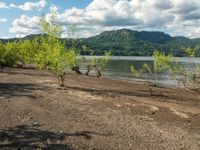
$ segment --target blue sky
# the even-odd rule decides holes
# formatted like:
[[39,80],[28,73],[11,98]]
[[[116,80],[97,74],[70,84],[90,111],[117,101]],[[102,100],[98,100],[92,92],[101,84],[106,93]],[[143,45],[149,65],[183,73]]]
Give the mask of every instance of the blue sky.
[[[1,23],[0,21],[0,37],[12,37],[16,35],[10,33],[8,29],[12,27],[12,22],[17,18],[25,14],[26,15],[30,17],[36,16],[40,16],[42,12],[48,13],[49,12],[49,8],[51,4],[58,6],[60,11],[64,11],[65,9],[69,9],[73,7],[76,7],[81,9],[86,7],[92,0],[48,0],[47,2],[48,4],[40,11],[36,10],[28,11],[24,11],[20,9],[1,9],[0,7],[0,18],[6,18],[7,20],[7,22],[5,23]],[[23,4],[29,1],[26,0],[0,0],[0,2],[3,2],[7,4],[8,5],[12,3],[18,5]],[[32,0],[28,2],[37,2],[39,1],[37,0]]]
[[[31,34],[41,33],[38,24],[38,20],[42,13],[45,12],[47,20],[50,15],[50,10],[54,9],[58,11],[57,22],[63,24],[66,30],[73,24],[77,24],[77,29],[80,37],[86,37],[93,36],[107,30],[113,30],[125,28],[136,30],[158,31],[162,31],[175,36],[186,36],[192,38],[200,37],[200,0],[126,0],[0,0],[0,38],[21,37]],[[66,37],[64,33],[62,37]]]

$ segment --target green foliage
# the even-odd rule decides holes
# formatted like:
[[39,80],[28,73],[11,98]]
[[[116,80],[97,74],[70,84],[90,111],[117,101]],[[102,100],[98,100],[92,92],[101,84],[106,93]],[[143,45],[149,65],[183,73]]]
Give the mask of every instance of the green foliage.
[[[141,69],[135,69],[135,67],[133,66],[131,66],[131,70],[134,76],[137,77],[142,77],[144,74],[145,73],[151,74],[152,72],[157,74],[159,72],[166,72],[170,75],[172,75],[170,77],[178,76],[180,77],[176,80],[179,80],[186,89],[193,92],[200,93],[200,64],[196,62],[196,66],[194,70],[193,69],[191,70],[185,69],[185,67],[180,64],[176,58],[172,55],[171,54],[166,56],[165,55],[164,53],[161,53],[157,51],[155,51],[153,56],[154,60],[154,64],[152,67],[146,64],[145,63]],[[198,45],[193,48],[190,47],[184,48],[184,52],[189,56],[193,58],[194,58],[199,55],[200,49],[200,45]],[[145,80],[149,82],[149,80],[147,79]]]
[[[182,77],[180,80],[183,85],[187,90],[198,93],[199,95],[200,91],[200,64],[196,62],[195,64],[195,68],[191,70],[185,69],[184,67],[180,66],[180,68],[181,68],[179,72],[177,72],[177,75],[183,76]],[[189,47],[185,48],[183,48],[184,51],[189,57],[194,58],[197,56],[199,56],[200,52],[200,45],[197,45],[193,48]]]
[[200,53],[200,44],[198,45],[197,45],[193,48],[190,47],[184,48],[183,49],[187,56],[194,57],[198,57]]
[[45,18],[43,13],[42,17],[40,18],[40,22],[41,30],[44,34],[40,36],[35,36],[34,38],[21,40],[10,42],[3,44],[0,41],[0,64],[3,66],[8,66],[8,67],[21,65],[23,67],[27,64],[31,64],[35,65],[36,68],[41,69],[46,69],[52,71],[56,76],[60,85],[60,86],[64,86],[64,81],[66,73],[74,66],[78,63],[77,54],[75,50],[75,46],[72,46],[66,49],[65,45],[61,39],[61,36],[63,32],[63,28],[62,25],[57,24],[56,21],[56,12],[52,12],[50,22],[48,22]]
[[[107,31],[100,34],[96,36],[88,38],[77,38],[78,36],[76,32],[76,27],[74,24],[69,30],[68,34],[68,38],[61,39],[67,48],[74,46],[78,52],[82,55],[90,55],[89,49],[92,49],[94,51],[94,55],[104,55],[104,50],[109,51],[108,50],[112,49],[112,55],[117,56],[152,56],[155,49],[162,53],[169,54],[173,54],[173,56],[188,56],[182,49],[182,47],[190,47],[194,48],[198,44],[200,44],[200,39],[191,39],[184,37],[172,37],[169,35],[162,32],[141,32],[125,29],[114,31]],[[62,27],[55,28],[51,25],[57,25],[54,20],[53,23],[43,22],[42,24],[49,27],[50,25],[50,30],[43,30],[43,33],[50,33],[52,36],[59,37],[63,30]],[[26,38],[32,39],[36,35],[31,35]],[[88,47],[88,49],[84,50],[81,45],[84,45]],[[56,13],[54,13],[55,19],[56,21]],[[51,30],[56,32],[50,32]],[[199,52],[197,56],[200,56]],[[45,18],[44,16],[43,14],[43,18]]]
[[21,40],[18,42],[19,48],[19,52],[20,60],[23,66],[26,64],[34,64],[36,55],[41,51],[39,51],[40,49],[39,38],[37,37],[33,38],[35,39],[29,40],[30,39]]
[[45,13],[44,15],[43,13],[40,19],[40,23],[41,31],[49,36],[49,37],[54,38],[60,38],[63,32],[63,28],[62,25],[57,24],[56,22],[57,12],[52,12],[51,15],[50,22],[47,21],[45,17]]
[[[166,72],[170,71],[168,72],[172,75],[173,74],[179,69],[176,64],[177,64],[177,60],[170,54],[166,56],[164,53],[161,53],[156,50],[153,54],[153,66],[146,64],[148,63],[143,64],[143,66],[139,69],[137,69],[133,66],[131,66],[131,70],[134,77],[142,77],[145,73],[146,75],[148,74],[152,75],[154,73],[156,76],[157,78],[157,73]],[[146,80],[148,80],[148,79],[146,76]]]
[[131,69],[133,76],[138,78],[142,76],[143,72],[144,73],[142,69],[139,69],[139,70],[135,68],[136,67],[132,65],[131,68]]
[[107,64],[108,60],[109,61],[111,54],[111,50],[109,51],[105,51],[104,56],[103,58],[95,58],[95,57],[90,59],[89,64],[94,66],[95,65],[101,68],[101,70],[105,68]]
[[6,66],[12,67],[18,64],[19,62],[19,50],[18,43],[16,42],[8,42],[4,45],[3,46],[1,42],[1,50],[0,48],[1,52],[0,51],[1,55],[1,59],[0,57],[1,60],[0,61],[1,65]]
[[136,69],[135,66],[131,66],[131,70],[134,77],[140,78],[144,76],[145,74],[145,83],[147,84],[148,88],[149,91],[151,95],[153,95],[153,91],[151,87],[152,86],[154,86],[158,83],[153,83],[149,77],[148,79],[148,75],[151,75],[152,77],[153,73],[156,77],[156,81],[157,79],[157,74],[160,73],[166,72],[170,74],[171,76],[175,74],[175,73],[180,71],[178,65],[179,67],[177,60],[170,54],[166,56],[164,53],[161,53],[157,51],[154,51],[153,56],[153,65],[150,65],[146,63],[144,64],[143,65],[140,69]]
[[5,51],[5,47],[3,43],[0,41],[0,64],[1,66],[4,62]]
[[164,53],[161,53],[157,51],[155,51],[153,55],[154,65],[154,72],[163,72],[169,70],[172,66],[171,67],[171,63],[173,60],[173,56],[170,54],[166,56],[165,55]]
[[[167,54],[165,55],[172,54],[175,56],[185,56],[185,54],[181,49],[183,46],[186,47],[188,46],[193,47],[199,43],[200,43],[200,41],[186,38],[184,37],[172,37],[169,35],[165,34],[162,32],[140,32],[126,29],[122,29],[122,30],[111,31],[107,31],[100,34],[96,36],[84,39],[81,39],[79,46],[80,50],[82,45],[86,45],[89,48],[94,50],[94,55],[102,55],[104,54],[104,50],[108,50],[112,49],[112,55],[117,56],[152,56],[155,49],[162,53],[163,53]],[[83,51],[82,49],[81,54],[89,55],[89,51]]]
[[36,55],[36,59],[35,63],[38,68],[43,69],[47,69],[55,73],[56,76],[60,85],[60,86],[64,86],[64,81],[66,73],[74,66],[77,64],[77,55],[74,48],[65,49],[65,46],[61,40],[61,36],[63,32],[63,29],[61,25],[55,23],[56,21],[56,12],[54,12],[50,15],[52,15],[51,22],[47,22],[47,21],[44,16],[44,15],[40,18],[40,22],[41,30],[48,36],[43,36],[41,40],[40,52]]
[[87,67],[88,71],[87,71],[86,75],[88,75],[90,71],[94,68],[96,72],[98,78],[99,77],[101,76],[101,71],[105,69],[107,64],[110,59],[111,54],[111,50],[109,51],[105,51],[104,56],[101,58],[95,58],[94,55],[92,54],[94,54],[92,50],[89,51],[91,52],[90,55],[91,56],[94,56],[89,59],[87,63]]

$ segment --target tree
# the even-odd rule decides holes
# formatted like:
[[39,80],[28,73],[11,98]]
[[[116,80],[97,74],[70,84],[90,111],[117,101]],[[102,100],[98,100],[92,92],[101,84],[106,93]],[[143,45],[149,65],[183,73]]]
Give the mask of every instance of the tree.
[[[189,70],[185,68],[182,66],[180,66],[181,70],[176,74],[180,76],[183,77],[179,79],[182,84],[185,88],[186,89],[192,92],[194,92],[200,94],[200,64],[197,62],[195,62],[195,68],[191,70]],[[184,53],[185,51],[186,55],[192,58],[198,57],[200,53],[200,45],[197,45],[193,48],[190,47],[184,48],[183,47]]]
[[5,47],[3,43],[0,41],[0,67],[3,68],[4,60],[5,51]]
[[[86,75],[89,75],[90,71],[93,69],[95,70],[97,77],[101,77],[102,75],[101,71],[104,70],[110,58],[111,54],[111,50],[109,51],[105,51],[104,56],[103,58],[95,58],[94,55],[94,51],[90,49],[89,52],[90,52],[90,56],[92,56],[87,62],[87,70]],[[85,46],[84,49],[87,49]]]
[[30,40],[29,39],[21,40],[18,42],[19,51],[18,51],[20,59],[21,67],[25,67],[26,64],[33,64],[34,62],[35,57],[38,52],[39,52],[39,48],[40,44],[39,45],[39,40],[36,36],[34,39]]
[[77,64],[77,55],[74,48],[73,47],[69,48],[66,49],[64,44],[61,40],[61,36],[63,32],[63,27],[57,23],[56,24],[56,20],[57,12],[52,12],[51,16],[51,20],[52,21],[48,22],[43,14],[41,18],[40,19],[40,24],[41,30],[44,34],[41,39],[40,42],[40,48],[39,53],[36,54],[35,63],[36,67],[42,69],[47,69],[51,71],[56,75],[59,84],[62,88],[64,86],[64,82],[66,73],[74,66]]
[[[153,56],[153,66],[150,65],[145,63],[140,69],[136,69],[135,66],[132,65],[131,68],[132,73],[134,77],[144,77],[145,75],[145,82],[148,87],[149,90],[151,95],[153,95],[152,91],[151,86],[156,86],[158,78],[157,79],[158,74],[157,76],[158,73],[168,72],[172,75],[177,69],[175,63],[176,65],[177,60],[170,54],[166,56],[164,53],[161,53],[157,51],[154,51]],[[148,75],[153,76],[151,75],[155,75],[156,77],[156,83],[153,83],[149,77],[148,79]]]
[[3,46],[1,46],[2,50],[1,48],[1,65],[4,66],[12,67],[18,65],[19,63],[19,57],[20,59],[19,52],[19,47],[17,42],[8,42]]

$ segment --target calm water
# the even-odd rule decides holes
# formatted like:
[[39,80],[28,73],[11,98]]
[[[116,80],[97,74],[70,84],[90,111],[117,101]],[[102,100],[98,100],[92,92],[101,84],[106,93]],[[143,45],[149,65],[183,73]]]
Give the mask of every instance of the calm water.
[[[109,77],[113,79],[119,79],[132,81],[135,80],[141,81],[145,79],[139,78],[141,79],[135,78],[134,78],[131,72],[131,68],[130,70],[131,65],[133,65],[137,68],[139,68],[145,63],[153,65],[153,58],[151,57],[138,57],[120,56],[112,56],[110,60],[108,64],[107,63],[107,68],[103,72],[103,76],[105,76]],[[152,81],[157,82],[161,84],[170,85],[177,85],[177,81],[175,79],[171,80],[173,79],[170,80],[167,74],[165,74],[161,73],[163,74],[158,74],[158,80],[156,81],[154,76],[149,77]],[[195,63],[200,63],[200,58],[189,58],[183,57],[185,58],[177,58],[179,61],[185,68],[190,69],[194,69],[195,65]],[[81,70],[85,72],[86,68],[85,66],[81,66]],[[86,59],[90,59],[91,58],[90,56],[86,56]],[[95,57],[102,57],[100,56],[92,56]]]

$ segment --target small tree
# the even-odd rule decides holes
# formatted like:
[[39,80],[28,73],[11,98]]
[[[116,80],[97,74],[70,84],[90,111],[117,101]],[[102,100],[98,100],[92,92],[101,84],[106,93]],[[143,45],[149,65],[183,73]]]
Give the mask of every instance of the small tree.
[[[104,57],[102,58],[95,58],[93,54],[94,54],[94,51],[93,50],[89,50],[90,52],[90,56],[93,56],[88,60],[87,65],[87,70],[86,75],[89,75],[90,71],[93,69],[95,70],[97,77],[101,77],[102,76],[102,72],[101,74],[102,70],[104,70],[105,69],[107,64],[110,59],[111,54],[111,50],[109,51],[105,51]],[[83,48],[86,49],[86,48],[87,47]]]
[[7,42],[4,46],[0,46],[2,47],[1,54],[2,55],[1,58],[1,65],[4,66],[12,67],[18,65],[19,61],[19,50],[18,43],[16,42]]
[[39,38],[37,37],[33,38],[35,39],[29,40],[30,39],[21,40],[18,42],[19,56],[19,60],[21,64],[21,67],[25,67],[25,64],[33,64],[34,62],[35,57],[36,55],[39,51],[39,46],[40,46],[39,42]]
[[[179,60],[175,59],[171,54],[169,57],[167,57],[162,54],[157,53],[157,54],[153,56],[156,56],[156,59],[154,59],[154,66],[155,70],[164,71],[168,72],[171,75],[180,77],[176,79],[183,85],[183,86],[185,89],[191,92],[195,93],[200,94],[200,63],[198,62],[193,62],[195,63],[195,67],[194,69],[190,69],[186,68],[177,61]],[[190,47],[184,48],[183,49],[187,56],[188,56],[192,58],[198,57],[200,54],[200,45],[198,45],[193,48]],[[144,73],[141,71],[140,71],[140,72]],[[134,71],[133,72],[134,74]]]
[[46,19],[44,15],[40,18],[40,24],[42,32],[46,35],[43,35],[40,41],[41,46],[39,52],[36,56],[35,61],[37,68],[43,69],[47,69],[51,71],[56,75],[59,84],[62,88],[64,85],[64,81],[66,73],[77,63],[77,55],[74,48],[70,48],[66,49],[64,44],[61,40],[61,36],[63,32],[63,30],[62,26],[56,23],[56,17],[57,13],[56,12],[52,12],[51,16],[51,20],[49,23]]
[[135,77],[144,77],[145,75],[145,82],[148,87],[150,94],[153,95],[152,91],[151,86],[156,86],[157,83],[155,83],[152,82],[148,76],[149,75],[155,75],[156,77],[156,82],[157,82],[158,78],[158,73],[161,73],[170,71],[170,74],[172,74],[176,68],[174,64],[176,62],[177,62],[175,58],[171,55],[167,55],[167,56],[163,53],[161,53],[157,51],[156,50],[153,54],[153,66],[150,65],[145,63],[141,68],[142,69],[136,69],[132,64],[131,69],[132,73],[134,76]]
[[[200,91],[200,64],[198,62],[194,62],[195,64],[195,68],[191,70],[187,69],[182,66],[181,67],[181,71],[178,72],[178,75],[182,76],[182,79],[181,77],[180,81],[185,88],[186,89],[192,92],[198,93],[199,95]],[[184,48],[183,49],[187,56],[191,57],[192,58],[198,57],[200,54],[200,45],[198,45],[193,48],[190,47]]]
[[4,60],[5,51],[5,47],[3,43],[0,41],[0,67],[3,68]]

